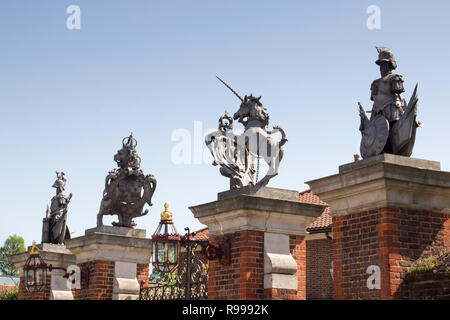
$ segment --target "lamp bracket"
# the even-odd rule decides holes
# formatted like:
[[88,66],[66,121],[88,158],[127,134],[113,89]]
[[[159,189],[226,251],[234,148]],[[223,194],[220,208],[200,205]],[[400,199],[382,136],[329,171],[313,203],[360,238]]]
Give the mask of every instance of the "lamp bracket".
[[220,263],[224,265],[231,265],[231,245],[232,235],[224,235],[220,241],[218,241],[217,245],[212,244],[208,242],[208,243],[201,242],[200,244],[202,248],[202,252],[208,260],[219,260]]

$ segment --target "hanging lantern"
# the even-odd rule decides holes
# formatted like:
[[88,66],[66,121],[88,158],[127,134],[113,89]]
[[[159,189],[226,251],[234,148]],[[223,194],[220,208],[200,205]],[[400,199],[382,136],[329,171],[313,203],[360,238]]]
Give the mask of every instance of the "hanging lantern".
[[44,260],[40,257],[39,250],[37,249],[35,241],[33,241],[32,248],[30,249],[29,256],[23,268],[24,278],[24,286],[28,292],[38,292],[43,291],[47,284],[47,265]]
[[173,214],[168,209],[168,203],[164,204],[165,209],[161,214],[161,220],[155,232],[152,237],[153,247],[153,266],[161,272],[166,273],[171,273],[177,267],[179,258],[181,235],[177,231],[173,223]]
[[171,273],[178,265],[181,236],[177,231],[173,223],[173,214],[168,209],[168,204],[165,202],[165,209],[161,214],[161,220],[155,232],[152,237],[153,245],[153,266],[163,273]]

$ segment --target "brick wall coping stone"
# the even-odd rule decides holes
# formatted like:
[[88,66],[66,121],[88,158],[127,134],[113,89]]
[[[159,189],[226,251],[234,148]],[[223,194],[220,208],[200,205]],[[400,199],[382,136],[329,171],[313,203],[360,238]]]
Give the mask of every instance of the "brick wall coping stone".
[[138,238],[146,238],[146,230],[144,229],[137,229],[122,227],[107,226],[103,225],[104,226],[101,226],[85,230],[85,235],[87,235],[95,233],[102,233],[120,235]]
[[381,154],[376,156],[365,159],[359,161],[353,162],[339,166],[339,173],[342,173],[362,168],[376,164],[380,162],[388,163],[405,166],[414,167],[422,169],[435,170],[441,170],[440,162],[408,157],[389,154]]
[[234,189],[218,193],[218,200],[222,200],[236,197],[238,195],[251,195],[266,198],[284,200],[294,201],[298,201],[299,192],[295,190],[291,190],[275,188],[266,187],[250,186],[246,186],[246,187]]

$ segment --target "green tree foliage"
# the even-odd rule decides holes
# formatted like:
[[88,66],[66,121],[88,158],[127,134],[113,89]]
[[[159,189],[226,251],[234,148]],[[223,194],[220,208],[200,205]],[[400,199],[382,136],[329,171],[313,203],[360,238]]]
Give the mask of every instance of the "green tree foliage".
[[4,244],[0,249],[0,274],[16,277],[19,276],[19,272],[17,268],[11,263],[10,258],[11,255],[21,253],[26,251],[24,243],[24,239],[20,236],[14,234],[8,237],[4,243]]
[[157,268],[153,268],[151,273],[149,277],[149,281],[151,282],[158,283],[164,282],[170,285],[174,285],[176,281],[177,274],[177,270],[176,270],[171,273],[166,273],[160,272]]

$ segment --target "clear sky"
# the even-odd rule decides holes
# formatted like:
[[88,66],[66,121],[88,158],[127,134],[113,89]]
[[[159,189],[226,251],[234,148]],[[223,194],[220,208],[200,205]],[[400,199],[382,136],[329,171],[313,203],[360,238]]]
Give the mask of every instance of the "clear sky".
[[[374,1],[299,1],[135,0],[131,1],[45,0],[2,0],[0,4],[0,143],[2,170],[0,182],[0,244],[13,232],[23,236],[27,245],[41,238],[42,218],[54,192],[55,171],[65,171],[67,178],[66,191],[74,196],[69,206],[68,223],[74,237],[95,226],[106,174],[115,167],[113,156],[121,146],[122,138],[133,132],[138,142],[137,150],[142,159],[142,170],[159,178],[149,215],[135,220],[150,236],[157,226],[164,202],[169,202],[179,232],[188,226],[195,230],[202,227],[187,207],[216,200],[217,193],[228,189],[228,182],[210,162],[194,163],[194,146],[203,146],[203,137],[194,133],[194,122],[199,120],[203,131],[217,127],[217,121],[225,109],[235,113],[240,103],[214,76],[218,74],[242,94],[260,95],[270,114],[271,126],[280,124],[286,131],[289,139],[278,175],[269,186],[297,190],[307,189],[306,181],[337,173],[338,166],[352,161],[354,153],[359,153],[360,134],[357,100],[370,110],[369,90],[371,82],[379,76],[379,69],[374,63],[377,57],[375,46],[387,46],[394,51],[398,65],[396,72],[404,76],[407,101],[415,85],[419,83],[419,102],[418,117],[426,126],[418,131],[413,157],[440,161],[442,169],[448,171],[450,166],[450,129],[449,120],[450,82],[449,1]],[[192,164],[174,164],[171,154],[178,141],[172,141],[172,133],[184,128],[192,134]],[[67,7],[73,3],[81,8],[81,30],[70,30],[66,27]],[[366,25],[369,5],[378,5],[381,10],[381,30],[369,30]]]

